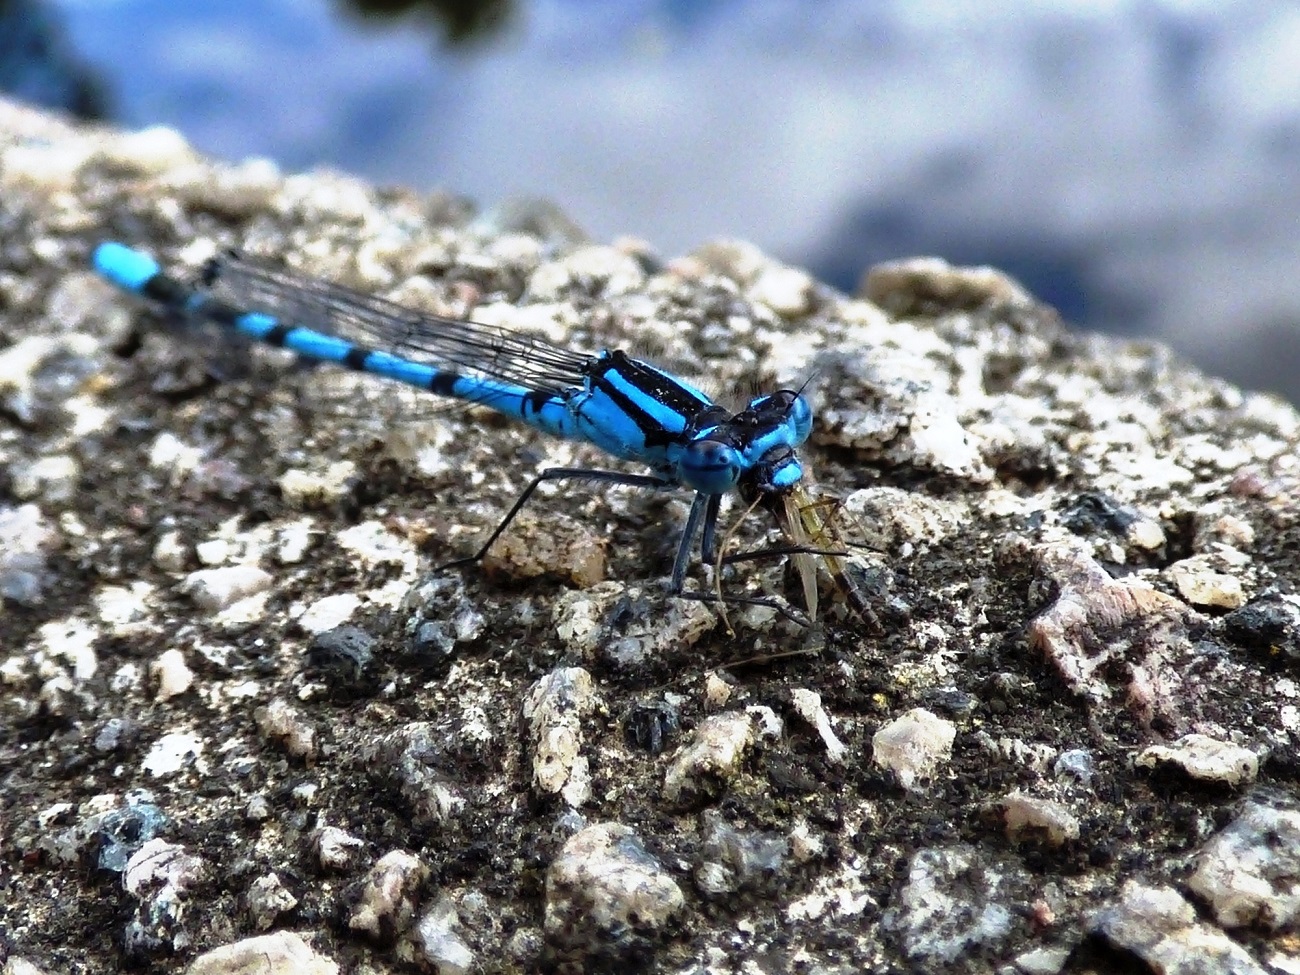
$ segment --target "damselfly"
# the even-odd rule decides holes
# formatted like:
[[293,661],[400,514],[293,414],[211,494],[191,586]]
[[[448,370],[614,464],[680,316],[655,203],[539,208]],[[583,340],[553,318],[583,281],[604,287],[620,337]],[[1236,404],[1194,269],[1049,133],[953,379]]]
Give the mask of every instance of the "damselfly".
[[[553,436],[589,443],[615,458],[646,464],[649,474],[571,467],[547,468],[535,476],[476,553],[441,568],[480,561],[543,482],[584,480],[654,489],[682,487],[695,491],[671,570],[669,593],[683,598],[770,606],[796,619],[784,604],[766,597],[686,590],[685,579],[696,534],[705,564],[730,563],[772,554],[795,558],[809,612],[816,615],[815,555],[820,557],[859,614],[866,608],[845,572],[839,540],[802,487],[805,470],[796,451],[812,430],[813,410],[801,391],[785,388],[754,398],[733,414],[689,383],[620,350],[581,353],[494,326],[422,313],[387,300],[228,252],[209,261],[192,284],[167,275],[151,256],[118,243],[106,241],[94,250],[93,266],[106,280],[175,314],[216,322],[255,340],[288,349],[301,357],[393,379],[442,396],[487,407]],[[733,492],[772,511],[790,545],[719,559],[717,524],[723,496]]]

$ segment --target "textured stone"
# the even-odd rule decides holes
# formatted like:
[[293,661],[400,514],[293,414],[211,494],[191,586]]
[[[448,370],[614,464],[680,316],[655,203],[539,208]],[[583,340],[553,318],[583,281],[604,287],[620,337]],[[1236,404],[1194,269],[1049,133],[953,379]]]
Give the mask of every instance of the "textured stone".
[[925,709],[916,708],[893,720],[876,732],[872,740],[874,763],[893,772],[902,786],[909,790],[918,788],[923,782],[933,776],[950,757],[956,734],[955,725]]

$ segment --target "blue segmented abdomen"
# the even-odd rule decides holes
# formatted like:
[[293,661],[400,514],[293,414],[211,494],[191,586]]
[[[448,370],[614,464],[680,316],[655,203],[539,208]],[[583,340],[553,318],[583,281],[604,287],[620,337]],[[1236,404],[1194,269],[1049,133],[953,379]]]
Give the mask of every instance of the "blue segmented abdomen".
[[392,379],[439,395],[485,406],[558,437],[586,439],[578,425],[570,402],[579,389],[557,393],[535,390],[494,379],[462,374],[374,349],[303,326],[294,325],[265,314],[239,309],[187,286],[165,274],[158,263],[148,255],[116,242],[104,242],[95,249],[91,260],[96,271],[114,285],[189,316],[216,321],[252,339],[287,349],[302,357]]

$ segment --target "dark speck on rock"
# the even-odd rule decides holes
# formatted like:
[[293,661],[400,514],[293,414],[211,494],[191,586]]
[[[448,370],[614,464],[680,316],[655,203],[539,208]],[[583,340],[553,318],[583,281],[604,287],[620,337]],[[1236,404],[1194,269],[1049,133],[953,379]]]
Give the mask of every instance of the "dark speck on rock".
[[408,660],[423,674],[431,676],[445,674],[454,659],[456,641],[447,624],[436,620],[428,620],[418,625],[411,640]]
[[1053,771],[1058,778],[1072,779],[1081,785],[1086,787],[1091,785],[1095,772],[1095,761],[1091,752],[1084,749],[1070,749],[1059,754],[1054,762]]
[[124,870],[130,858],[147,842],[157,836],[167,824],[167,818],[160,808],[140,795],[130,796],[117,808],[93,817],[86,825],[98,847],[96,861],[98,868],[115,873]]
[[452,575],[435,575],[412,589],[404,603],[404,609],[411,614],[406,629],[409,639],[403,662],[431,680],[445,675],[456,654],[459,645],[473,642],[482,635],[485,625],[485,615],[466,593],[462,580]]
[[380,943],[391,943],[410,923],[413,919],[430,872],[428,866],[408,851],[396,850],[386,854],[377,861],[362,881],[349,892],[349,899],[352,903],[347,922],[349,929],[367,936]]
[[1227,637],[1233,642],[1270,659],[1283,658],[1292,662],[1300,659],[1300,600],[1271,592],[1224,616],[1222,623]]
[[129,717],[111,718],[103,724],[96,734],[93,744],[95,750],[105,753],[124,751],[130,748],[139,737],[140,725]]
[[716,811],[706,811],[702,834],[701,860],[695,871],[695,880],[698,888],[705,897],[715,898],[735,892],[744,887],[752,887],[776,880],[789,856],[790,846],[787,838],[778,834],[737,829],[731,825]]
[[200,500],[206,497],[234,500],[249,489],[251,482],[233,461],[223,458],[217,458],[198,466],[183,483],[182,492],[189,500]]
[[768,778],[773,788],[781,793],[792,794],[810,794],[816,792],[819,784],[816,777],[811,774],[805,761],[786,754],[777,754],[768,759],[767,770]]
[[680,726],[680,715],[678,710],[671,702],[661,701],[639,702],[633,706],[624,721],[624,736],[629,746],[639,748],[653,755],[661,754],[671,743]]
[[954,687],[947,687],[933,689],[925,695],[925,704],[937,712],[953,718],[967,717],[975,711],[979,703],[978,699],[973,695]]
[[1094,492],[1086,492],[1079,495],[1063,515],[1062,522],[1073,533],[1086,536],[1101,533],[1122,534],[1140,515],[1130,507],[1123,505],[1107,495]]
[[375,637],[357,626],[343,625],[315,635],[306,653],[305,670],[309,676],[321,678],[335,691],[346,691],[353,695],[362,696],[373,693],[378,683],[375,672],[374,651]]
[[631,625],[644,619],[652,608],[649,601],[642,597],[635,598],[627,596],[619,598],[610,608],[604,622],[609,631],[618,635],[625,635]]
[[368,743],[361,753],[361,758],[376,786],[384,793],[392,792],[392,800],[385,796],[385,802],[394,801],[418,823],[444,823],[453,818],[463,805],[462,780],[467,765],[458,749],[466,744],[448,733],[446,728],[425,722],[409,723]]
[[[545,924],[548,950],[560,970],[650,970],[658,942],[668,934],[670,921],[683,909],[685,898],[674,878],[644,847],[631,828],[613,822],[590,825],[568,839],[547,870]],[[611,967],[568,968],[563,961],[585,957],[606,959]]]
[[0,600],[12,602],[21,606],[34,607],[43,601],[48,580],[47,561],[49,553],[57,548],[61,537],[55,524],[37,505],[27,504],[16,508],[0,506]]

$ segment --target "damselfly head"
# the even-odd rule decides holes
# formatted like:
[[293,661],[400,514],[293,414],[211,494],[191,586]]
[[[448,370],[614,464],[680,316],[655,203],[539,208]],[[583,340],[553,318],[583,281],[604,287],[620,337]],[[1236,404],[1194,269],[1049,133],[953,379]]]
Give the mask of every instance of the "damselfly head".
[[812,409],[807,400],[796,391],[784,389],[752,400],[747,408],[732,419],[729,425],[741,442],[747,473],[742,491],[747,489],[759,493],[780,493],[790,490],[802,481],[804,470],[795,450],[809,437],[812,425]]
[[724,494],[738,487],[751,499],[758,494],[788,490],[803,478],[803,469],[795,449],[807,439],[812,425],[812,408],[801,395],[791,390],[781,390],[775,393],[756,398],[741,412],[720,418],[710,417],[710,421],[682,451],[677,462],[680,480],[687,486],[707,494]]

